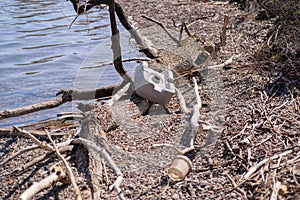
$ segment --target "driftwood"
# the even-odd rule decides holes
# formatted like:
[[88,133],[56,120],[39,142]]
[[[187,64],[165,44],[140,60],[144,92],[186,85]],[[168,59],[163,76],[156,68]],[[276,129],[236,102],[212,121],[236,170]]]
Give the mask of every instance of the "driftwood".
[[77,90],[73,89],[67,90],[62,90],[57,93],[58,96],[54,99],[47,101],[26,106],[14,109],[9,110],[5,110],[1,112],[0,113],[0,120],[6,118],[15,117],[31,113],[47,109],[49,109],[57,107],[67,102],[69,102],[75,100],[88,100],[95,99],[103,97],[111,96],[112,95],[114,90],[118,85],[111,85],[113,86],[109,86],[98,88],[94,90]]
[[26,137],[30,139],[36,144],[43,149],[47,150],[48,151],[54,151],[53,147],[47,143],[43,142],[42,142],[34,136],[29,132],[25,130],[23,130],[15,126],[14,127],[14,128],[24,135]]
[[[18,170],[16,171],[21,171],[27,169],[32,166],[44,160],[49,159],[55,156],[55,152],[48,152],[45,154],[37,157],[31,161],[26,163],[20,167],[16,169]],[[59,147],[59,152],[62,154],[63,153],[72,151],[74,149],[74,145],[66,145],[68,146],[63,146]]]
[[[155,147],[167,147],[172,148],[180,154],[185,154],[193,150],[194,150],[194,141],[200,125],[199,126],[198,120],[200,116],[200,111],[198,111],[202,108],[202,104],[201,99],[199,95],[198,86],[195,78],[193,76],[194,90],[194,91],[196,99],[196,103],[193,107],[193,108],[191,112],[190,125],[185,131],[181,139],[181,145],[184,146],[188,146],[184,150],[180,150],[170,144],[156,144],[152,145],[153,149]],[[178,94],[177,95],[179,96],[181,107],[182,108],[188,112],[188,111],[185,105],[185,101],[182,95]]]
[[[107,161],[110,166],[114,171],[117,177],[116,181],[109,187],[110,190],[115,189],[117,192],[120,199],[125,199],[125,198],[120,188],[121,183],[123,178],[123,174],[114,162],[105,148],[102,147],[92,141],[83,138],[80,138],[72,140],[72,144],[82,144],[89,150],[100,155]],[[98,186],[94,185],[94,190],[98,190],[100,188],[95,188]],[[96,197],[95,197],[96,199],[98,198]],[[93,171],[95,170],[94,168]]]
[[[18,136],[24,136],[24,135],[20,133],[20,132],[13,128],[0,128],[0,136],[5,136],[9,137]],[[43,132],[45,131],[34,130],[32,130],[30,131],[32,135],[42,138],[47,138],[47,135]],[[66,134],[62,132],[61,132],[59,133],[51,133],[51,136],[62,136]],[[18,127],[21,128],[23,127]]]
[[50,175],[39,182],[34,182],[28,189],[24,191],[20,197],[21,200],[28,200],[33,199],[34,196],[39,192],[47,188],[51,187],[53,183],[60,181],[66,178],[66,173],[59,167],[55,167],[53,171]]
[[124,68],[122,63],[122,59],[120,43],[120,38],[119,31],[117,27],[117,24],[115,16],[115,5],[114,0],[110,0],[109,9],[110,19],[112,36],[111,36],[113,55],[113,62],[116,70],[123,79],[128,82],[132,82],[131,78],[128,75]]
[[14,154],[10,156],[3,160],[0,164],[0,168],[2,167],[11,160],[15,158],[20,155],[29,151],[31,151],[35,149],[39,148],[39,145],[33,145],[31,146],[30,146],[20,150]]
[[61,159],[65,166],[66,167],[68,176],[71,182],[76,194],[77,198],[77,200],[82,200],[82,199],[79,187],[78,186],[76,183],[75,177],[73,173],[71,168],[66,160],[61,154],[57,146],[53,140],[52,139],[48,131],[46,131],[48,137],[53,146],[58,157]]
[[[148,47],[145,43],[140,35],[127,19],[121,6],[119,3],[114,2],[115,11],[120,21],[123,26],[131,35],[134,38],[136,42],[140,52],[142,52],[148,57],[152,59],[157,57],[157,55],[156,51]],[[73,5],[75,12],[79,15],[85,13],[90,9],[95,6],[102,4],[111,5],[111,1],[107,0],[97,0],[89,1],[85,4],[81,5],[79,0],[70,0]]]
[[[50,141],[52,145],[41,141],[35,137],[28,131],[15,127],[21,134],[30,139],[37,144],[24,149],[19,151],[6,159],[0,163],[0,167],[4,166],[8,162],[14,158],[22,154],[35,149],[40,148],[47,150],[49,152],[44,155],[38,157],[16,170],[23,170],[47,158],[53,157],[55,153],[62,161],[67,169],[67,173],[60,170],[53,173],[49,176],[37,183],[35,183],[30,187],[21,195],[21,199],[30,199],[34,196],[39,192],[50,187],[54,183],[61,180],[66,178],[67,174],[72,184],[77,196],[78,200],[82,199],[81,196],[80,191],[76,183],[75,178],[69,165],[64,157],[62,153],[73,150],[74,145],[81,144],[91,152],[90,156],[94,156],[99,155],[105,159],[108,163],[110,167],[114,170],[117,177],[116,181],[110,186],[110,189],[115,189],[117,192],[120,199],[125,199],[120,188],[121,182],[122,184],[123,175],[110,156],[109,152],[109,148],[101,134],[101,128],[98,123],[88,118],[84,124],[83,122],[83,127],[80,132],[80,138],[70,139],[60,143],[55,144],[50,135],[46,130],[46,132]],[[97,184],[94,185],[94,190],[97,190]],[[98,170],[92,167],[91,167],[91,171]],[[98,199],[96,194],[94,195],[95,199]]]

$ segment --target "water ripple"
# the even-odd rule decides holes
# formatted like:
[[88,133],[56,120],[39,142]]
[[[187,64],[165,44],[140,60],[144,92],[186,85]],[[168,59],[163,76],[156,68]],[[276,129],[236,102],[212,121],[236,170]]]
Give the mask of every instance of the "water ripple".
[[[0,111],[14,108],[39,102],[51,99],[62,88],[72,88],[81,64],[87,57],[92,49],[99,45],[100,40],[110,42],[110,35],[109,18],[107,10],[94,9],[87,17],[80,16],[69,30],[69,25],[76,15],[70,2],[59,1],[55,0],[10,0],[8,1],[0,1],[0,65]],[[45,111],[39,114],[0,121],[0,127],[18,123],[22,124],[37,120],[37,116],[41,119],[56,117],[54,113],[59,112],[59,109],[72,109],[70,104],[53,111]],[[110,48],[107,48],[108,54],[104,51],[101,55],[105,58],[111,57],[110,52]],[[95,71],[86,71],[87,81],[91,74],[96,76]],[[109,79],[103,84],[110,85]],[[95,61],[95,65],[99,61]]]

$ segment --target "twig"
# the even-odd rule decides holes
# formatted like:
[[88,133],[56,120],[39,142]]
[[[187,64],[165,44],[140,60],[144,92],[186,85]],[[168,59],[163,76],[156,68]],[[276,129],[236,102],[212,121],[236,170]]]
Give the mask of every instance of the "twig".
[[182,44],[182,37],[184,25],[184,23],[183,21],[180,27],[180,31],[179,40],[179,44]]
[[181,109],[181,111],[184,115],[185,114],[189,113],[189,111],[186,105],[186,103],[184,97],[179,89],[175,88],[176,95]]
[[113,91],[118,85],[113,85],[111,86],[107,86],[91,90],[63,90],[59,91],[56,95],[59,96],[54,99],[43,102],[30,105],[10,110],[5,110],[1,112],[0,113],[0,120],[6,118],[15,117],[31,113],[43,110],[57,107],[67,102],[74,100],[89,100],[93,99],[112,95]]
[[42,142],[39,140],[29,132],[25,130],[23,130],[15,126],[12,127],[14,128],[18,131],[23,134],[30,139],[36,144],[43,149],[53,152],[54,151],[53,147],[48,144],[44,142]]
[[78,14],[72,21],[70,25],[69,24],[69,28],[70,30],[72,26],[79,16]]
[[244,190],[240,189],[238,185],[237,185],[235,181],[229,174],[225,173],[226,176],[228,177],[232,184],[234,189],[241,193],[241,195],[242,193],[244,197],[247,198],[246,192]]
[[231,64],[232,63],[234,59],[236,59],[240,57],[240,55],[234,55],[232,56],[227,60],[223,63],[217,65],[209,66],[206,68],[205,69],[205,70],[208,69],[222,68],[227,66]]
[[35,182],[26,190],[21,194],[20,199],[23,200],[28,200],[33,199],[34,195],[36,195],[36,194],[44,189],[48,188],[54,183],[66,178],[66,173],[59,167],[55,167],[54,170],[54,172],[39,182]]
[[274,185],[273,190],[271,195],[270,200],[277,200],[278,194],[280,189],[281,183],[282,182],[277,181]]
[[170,144],[162,143],[164,144],[154,144],[150,147],[153,148],[162,147],[166,147],[174,149],[178,154],[183,154],[182,151],[175,147],[174,145]]
[[215,13],[214,13],[211,15],[203,16],[196,19],[194,19],[196,20],[187,25],[187,27],[189,27],[193,25],[201,20],[202,20],[206,19],[210,17],[214,17],[215,15]]
[[121,171],[114,162],[113,160],[106,150],[106,149],[101,147],[97,145],[93,142],[89,140],[82,138],[75,138],[77,139],[73,139],[72,142],[74,144],[83,144],[86,148],[95,152],[101,155],[108,163],[113,170],[117,177],[116,181],[109,187],[110,189],[114,188],[118,193],[119,198],[123,200],[125,198],[120,188],[121,183],[123,178],[123,175]]
[[220,42],[216,43],[215,44],[214,50],[211,54],[211,58],[215,56],[220,49],[220,47],[225,46],[226,44],[226,34],[227,26],[229,22],[229,16],[225,15],[224,17],[224,21],[220,35]]
[[183,155],[195,149],[194,146],[186,148],[182,150],[181,150],[177,148],[173,145],[171,144],[163,143],[161,144],[153,144],[150,148],[165,147],[174,149],[178,154]]
[[273,137],[274,136],[270,135],[269,136],[256,145],[257,146],[259,146],[267,141]]
[[198,87],[197,82],[195,78],[195,77],[192,78],[194,85],[194,91],[196,98],[196,105],[193,106],[193,112],[192,116],[190,120],[190,124],[192,129],[191,136],[190,147],[193,147],[195,138],[199,127],[198,120],[200,116],[200,112],[199,111],[202,107],[202,102],[198,91]]
[[58,119],[61,120],[70,120],[79,119],[79,120],[84,118],[84,117],[83,113],[61,113],[57,114]]
[[272,160],[274,160],[280,157],[285,156],[293,152],[295,150],[291,149],[279,154],[277,154],[269,158],[267,158],[261,161],[257,164],[251,167],[248,172],[244,175],[244,179],[249,179],[252,175],[255,172],[262,166],[268,162]]
[[159,25],[172,40],[176,43],[178,47],[182,45],[181,44],[180,41],[175,38],[175,37],[171,35],[169,31],[166,29],[162,23],[150,17],[143,15],[142,17]]
[[36,149],[40,147],[39,145],[33,145],[31,146],[30,146],[20,150],[14,154],[10,156],[3,160],[0,164],[0,168],[6,164],[8,162],[18,156],[29,151]]
[[[37,163],[38,163],[46,159],[52,158],[55,154],[55,152],[49,152],[45,154],[38,157],[37,157],[29,162],[28,162],[22,166],[17,169],[19,171],[25,170],[26,169]],[[60,153],[64,153],[67,152],[72,151],[72,150],[74,146],[72,145],[69,145],[65,146],[59,147],[59,151]]]
[[[130,58],[126,59],[123,59],[122,62],[126,62],[141,61],[150,61],[150,59],[148,58]],[[79,69],[89,69],[100,68],[106,66],[111,65],[114,63],[112,62],[106,62],[108,63],[104,63],[100,65],[91,67],[83,67]]]
[[[191,37],[192,36],[189,30],[188,31],[188,26],[184,23],[183,22],[184,28],[189,37]],[[203,43],[202,40],[201,42]]]
[[[23,137],[25,135],[21,133],[20,132],[13,128],[0,128],[0,136],[11,137],[15,136],[19,136]],[[30,131],[32,135],[40,137],[44,139],[47,138],[46,134],[44,132],[37,130],[32,130]],[[53,134],[50,135],[54,136],[61,136],[65,134],[66,133],[57,133]],[[34,124],[30,124],[29,126],[34,126]],[[18,127],[21,128],[26,127],[24,126],[20,126],[22,127]]]
[[79,187],[78,186],[76,183],[74,174],[73,173],[71,168],[68,163],[62,155],[59,150],[57,146],[53,140],[52,139],[48,131],[46,130],[45,130],[49,139],[53,146],[57,155],[63,162],[67,170],[68,175],[73,186],[77,197],[77,200],[82,200],[82,199]]

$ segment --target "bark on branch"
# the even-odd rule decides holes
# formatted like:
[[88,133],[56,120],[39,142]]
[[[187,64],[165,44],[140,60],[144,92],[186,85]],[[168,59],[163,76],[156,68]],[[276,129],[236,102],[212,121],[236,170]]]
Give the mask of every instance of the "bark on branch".
[[15,117],[31,113],[43,110],[54,108],[59,106],[67,102],[69,102],[75,100],[88,100],[95,99],[103,97],[111,96],[112,95],[114,90],[118,85],[114,85],[110,86],[107,86],[91,90],[77,90],[73,89],[69,90],[62,90],[57,93],[58,96],[54,99],[47,101],[30,105],[22,107],[9,110],[5,110],[1,112],[0,113],[0,120],[6,118]]
[[112,36],[111,36],[113,55],[113,62],[116,70],[122,78],[128,82],[132,82],[131,78],[128,75],[123,66],[122,61],[122,56],[120,44],[120,38],[119,31],[117,27],[117,24],[115,16],[115,5],[114,0],[111,0],[109,5],[109,9],[111,28]]
[[[142,52],[148,57],[152,59],[157,58],[156,52],[152,49],[147,46],[140,35],[127,19],[125,14],[120,4],[115,2],[114,4],[115,10],[116,13],[120,21],[123,26],[131,35],[135,40],[139,49],[140,52]],[[93,7],[97,5],[102,4],[110,5],[112,1],[106,0],[91,0],[87,2],[88,3],[82,5],[80,4],[80,0],[70,0],[73,5],[75,12],[79,15],[85,13]]]

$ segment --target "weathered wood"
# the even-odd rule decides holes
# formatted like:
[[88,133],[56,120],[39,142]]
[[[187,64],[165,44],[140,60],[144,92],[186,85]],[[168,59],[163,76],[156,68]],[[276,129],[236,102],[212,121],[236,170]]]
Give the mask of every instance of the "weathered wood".
[[71,168],[69,164],[66,159],[62,155],[59,150],[58,147],[52,139],[48,131],[46,130],[45,130],[49,139],[53,146],[58,157],[61,159],[65,166],[66,167],[68,176],[75,191],[76,197],[77,200],[82,200],[82,198],[80,190],[76,182],[75,177]]
[[28,200],[33,199],[34,196],[39,192],[47,188],[51,187],[53,183],[57,182],[65,178],[66,178],[66,173],[59,167],[55,167],[54,170],[54,172],[39,182],[34,182],[28,189],[24,191],[20,197],[21,200]]
[[[142,52],[148,57],[152,59],[157,58],[157,54],[155,50],[147,46],[135,28],[129,23],[120,4],[115,2],[114,4],[114,8],[117,15],[120,21],[123,26],[131,35],[135,40],[139,49],[140,52]],[[109,5],[111,2],[108,0],[96,0],[90,1],[85,4],[81,5],[79,0],[70,0],[73,5],[75,12],[79,15],[84,13],[91,9],[93,7],[97,5],[104,4]]]
[[22,107],[9,110],[5,110],[1,112],[0,113],[0,120],[6,118],[15,117],[31,113],[43,110],[54,108],[59,106],[67,102],[75,100],[89,100],[103,97],[110,96],[113,94],[113,90],[119,85],[113,85],[111,86],[107,86],[91,90],[78,90],[74,89],[68,90],[62,90],[57,93],[58,96],[54,99],[43,102],[30,105]]
[[114,0],[111,0],[109,5],[109,9],[111,28],[112,36],[111,36],[113,55],[113,60],[114,66],[116,70],[122,78],[128,82],[132,82],[131,78],[128,75],[123,66],[122,61],[122,56],[120,44],[120,38],[119,31],[117,27],[117,24],[115,16],[115,5]]

